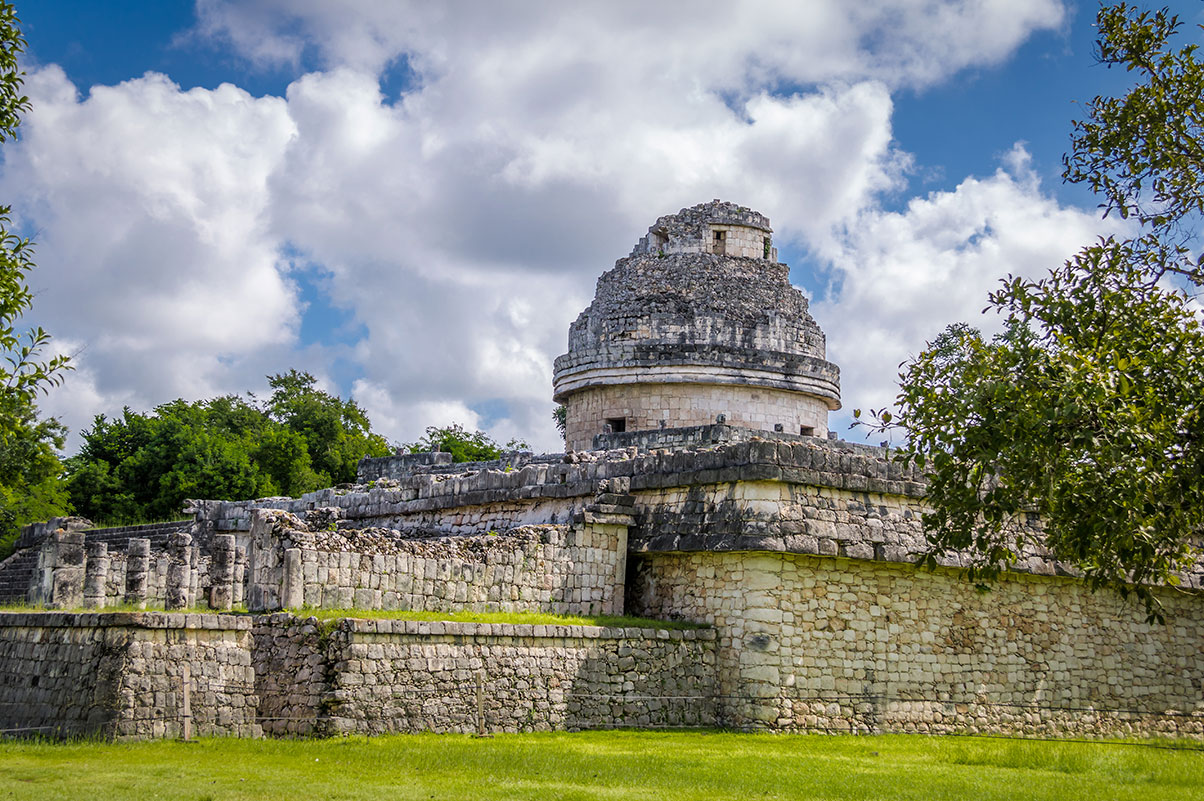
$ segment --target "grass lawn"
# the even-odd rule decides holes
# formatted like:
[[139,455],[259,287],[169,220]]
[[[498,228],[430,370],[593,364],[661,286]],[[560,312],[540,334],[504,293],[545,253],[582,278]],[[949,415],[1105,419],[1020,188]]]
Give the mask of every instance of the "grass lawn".
[[459,735],[410,735],[322,740],[258,740],[210,739],[187,744],[169,741],[124,744],[0,742],[0,799],[313,799],[687,799],[1204,799],[1204,752],[1117,744],[895,735],[878,736],[760,735],[712,732],[587,732],[511,735],[479,740]]

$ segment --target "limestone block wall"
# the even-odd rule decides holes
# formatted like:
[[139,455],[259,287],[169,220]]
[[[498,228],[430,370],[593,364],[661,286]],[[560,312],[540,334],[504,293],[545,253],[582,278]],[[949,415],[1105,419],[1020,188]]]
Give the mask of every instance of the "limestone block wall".
[[313,531],[287,512],[256,511],[251,532],[249,606],[255,611],[303,607],[412,610],[419,611],[522,611],[590,615],[617,615],[622,613],[627,545],[626,526],[595,523],[531,526],[473,536],[438,536],[412,540],[399,532],[380,529]]
[[333,668],[326,725],[328,732],[378,733],[412,731],[469,732],[477,730],[479,709],[487,731],[540,731],[564,729],[714,725],[714,632],[710,630],[660,631],[641,629],[383,620],[343,620],[331,637]]
[[259,703],[257,720],[264,734],[270,736],[304,736],[319,733],[321,728],[319,722],[326,712],[327,683],[331,677],[332,664],[328,650],[335,622],[321,622],[312,617],[296,617],[288,612],[253,617],[253,662],[255,674],[255,691]]
[[192,729],[196,735],[277,736],[338,733],[511,731],[633,726],[714,725],[715,633],[709,629],[677,631],[647,629],[349,619],[327,622],[285,614],[246,616],[170,613],[0,613],[0,727],[17,736],[90,735],[123,738],[179,737],[182,733],[184,672],[187,668]]
[[658,429],[663,422],[667,428],[715,424],[718,414],[724,414],[728,425],[773,432],[775,425],[781,425],[784,433],[794,434],[807,433],[821,438],[827,435],[828,405],[820,398],[799,393],[753,386],[694,383],[669,383],[665,384],[618,384],[585,389],[566,398],[566,447],[575,450],[587,450],[592,447],[594,437],[602,433],[608,419],[623,418],[627,431]]
[[120,738],[175,737],[181,734],[184,669],[190,673],[190,696],[193,733],[258,736],[249,618],[221,615],[134,613],[0,613],[0,729],[12,729],[16,735],[95,735]]
[[1142,609],[1106,592],[1092,594],[1076,579],[1029,574],[1009,574],[984,594],[950,570],[922,572],[909,565],[853,559],[735,551],[633,554],[628,613],[710,622],[718,633],[718,678],[725,701],[718,713],[728,725],[793,730],[943,732],[996,732],[1095,736],[1135,734],[1204,735],[1204,602],[1199,593],[1164,593],[1168,625],[1146,624]]
[[761,229],[745,226],[713,223],[708,226],[710,235],[706,240],[710,247],[708,252],[723,255],[777,261],[776,248],[772,247],[771,237],[769,233]]
[[[340,526],[435,530],[453,534],[472,534],[536,523],[567,523],[598,490],[598,480],[609,476],[608,466],[595,463],[566,463],[562,458],[556,462],[529,463],[520,469],[476,471],[466,468],[466,472],[451,474],[417,473],[350,490],[326,489],[304,494],[301,498],[267,498],[250,501],[192,501],[192,510],[217,532],[248,532],[255,509],[277,509],[300,515],[315,509],[337,508]],[[239,546],[246,545],[246,537],[240,537]]]

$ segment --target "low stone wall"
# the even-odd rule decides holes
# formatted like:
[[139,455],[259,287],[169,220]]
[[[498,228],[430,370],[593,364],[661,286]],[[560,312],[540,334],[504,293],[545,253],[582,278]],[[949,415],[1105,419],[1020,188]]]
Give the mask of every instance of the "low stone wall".
[[627,613],[710,622],[719,633],[718,664],[724,721],[736,727],[849,732],[897,731],[934,733],[971,732],[1091,736],[1159,734],[1200,737],[1204,728],[1204,594],[1161,591],[1168,624],[1146,624],[1143,609],[1108,592],[1091,593],[1081,581],[1060,577],[1010,573],[982,593],[952,570],[920,571],[910,565],[774,553],[713,552],[633,554]]
[[595,523],[531,526],[477,536],[411,538],[404,533],[383,529],[324,530],[283,511],[256,510],[251,533],[251,577],[248,596],[251,611],[269,611],[282,608],[393,609],[424,611],[546,612],[556,614],[621,615],[626,554],[626,526]]
[[478,730],[507,732],[620,727],[715,726],[714,703],[714,632],[710,630],[660,631],[644,629],[381,620],[343,620],[331,637],[334,658],[327,724],[329,732],[378,733],[412,731],[469,732]]
[[193,733],[246,736],[397,732],[514,731],[632,726],[715,725],[715,633],[711,631],[347,619],[325,623],[288,614],[246,616],[170,613],[0,613],[0,729],[11,735],[93,735],[122,738],[177,737],[182,734],[184,673],[187,669]]
[[193,733],[256,736],[261,732],[254,720],[259,701],[254,692],[254,672],[251,661],[251,619],[226,615],[131,613],[50,613],[0,613],[0,730],[17,735],[93,735],[122,738],[175,737],[182,735],[184,672],[188,670],[192,729]]

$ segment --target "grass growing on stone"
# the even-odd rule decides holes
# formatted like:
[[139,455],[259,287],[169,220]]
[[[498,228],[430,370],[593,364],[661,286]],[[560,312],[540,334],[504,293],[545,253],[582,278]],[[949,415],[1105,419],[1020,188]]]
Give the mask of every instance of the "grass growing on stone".
[[580,616],[519,612],[443,612],[391,610],[328,609],[302,608],[289,611],[301,617],[312,616],[322,620],[345,618],[372,619],[388,619],[490,623],[620,627],[666,629],[689,629],[708,628],[703,624],[680,621],[668,621],[634,617],[604,616]]
[[[162,605],[147,604],[141,607],[128,603],[108,604],[102,608],[79,606],[61,608],[57,607],[52,608],[41,604],[18,603],[0,604],[0,612],[65,612],[78,613],[83,612],[94,613],[131,612],[160,612],[169,611]],[[194,606],[186,608],[169,610],[174,613],[197,613],[212,614],[218,611],[206,606]],[[245,605],[240,605],[222,614],[247,614]]]
[[[314,617],[320,620],[335,620],[343,618],[374,619],[390,619],[519,624],[624,627],[680,630],[706,628],[708,625],[682,621],[668,621],[634,617],[602,616],[578,616],[535,613],[443,612],[392,610],[331,609],[303,608],[286,610],[300,617]],[[164,611],[163,606],[150,606],[140,609],[130,604],[108,605],[101,609],[84,607],[52,608],[35,604],[0,604],[0,612],[113,612]],[[185,609],[170,610],[177,613],[216,613],[212,608],[199,606]],[[228,614],[248,614],[244,605],[231,610]]]
[[163,741],[123,744],[0,742],[0,799],[287,799],[607,799],[924,799],[1204,799],[1204,751],[1119,744],[896,735],[886,736],[759,735],[712,732],[587,732],[509,735],[480,740],[460,735],[411,735],[323,740],[258,740],[208,739],[192,743]]

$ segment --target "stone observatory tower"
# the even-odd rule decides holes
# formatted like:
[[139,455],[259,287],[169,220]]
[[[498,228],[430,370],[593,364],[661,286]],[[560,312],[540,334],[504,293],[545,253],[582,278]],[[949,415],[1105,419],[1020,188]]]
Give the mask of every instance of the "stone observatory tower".
[[574,450],[590,449],[596,434],[705,425],[724,415],[729,426],[825,437],[828,412],[840,408],[839,369],[825,359],[825,336],[808,312],[808,300],[789,283],[787,265],[778,263],[769,220],[759,213],[718,199],[658,219],[629,255],[599,278],[593,302],[569,328],[568,352],[555,360],[554,399],[566,406],[566,446]]

